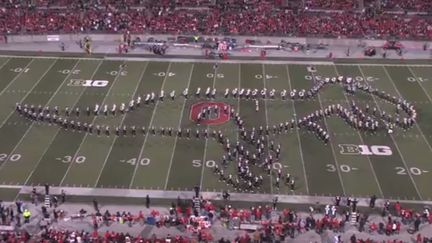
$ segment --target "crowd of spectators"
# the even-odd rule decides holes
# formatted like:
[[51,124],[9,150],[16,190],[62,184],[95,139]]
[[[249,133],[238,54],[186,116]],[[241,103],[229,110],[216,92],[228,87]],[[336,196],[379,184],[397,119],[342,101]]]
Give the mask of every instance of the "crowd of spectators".
[[306,0],[305,3],[305,7],[309,9],[316,9],[335,10],[353,10],[356,6],[358,0]]
[[22,16],[20,10],[4,10],[0,22],[0,32],[5,33],[51,33],[55,32],[68,33],[87,33],[92,31],[109,33],[128,30],[134,33],[142,33],[146,32],[155,33],[180,34],[218,34],[223,33],[227,34],[275,35],[343,37],[358,37],[365,36],[373,38],[389,38],[393,37],[407,39],[427,39],[432,37],[432,19],[418,16],[382,15],[367,19],[363,14],[342,12],[325,14],[306,13],[298,15],[283,11],[274,11],[271,6],[264,4],[253,10],[228,10],[222,12],[216,9],[206,11],[181,9],[171,11],[166,9],[155,12],[148,10],[130,10],[126,12],[114,12],[91,9],[82,14],[72,10],[36,10],[27,12]]
[[262,3],[269,3],[278,8],[282,8],[303,7],[308,9],[321,10],[358,10],[361,2],[366,6],[372,4],[378,5],[387,10],[391,10],[426,11],[431,10],[432,4],[430,1],[418,0],[303,0],[292,0],[290,1],[280,0],[195,0],[0,0],[0,6],[7,8],[59,8],[63,9],[72,7],[87,8],[95,7],[102,8],[109,6],[122,9],[137,8],[152,6],[167,7],[173,8],[178,7],[212,7],[219,8],[244,6],[253,7]]
[[414,0],[380,0],[379,3],[384,9],[393,10],[402,10],[411,11],[428,12],[432,11],[432,2],[430,1]]
[[[175,227],[181,232],[190,232],[194,239],[200,242],[214,242],[215,240],[210,231],[214,224],[219,224],[228,230],[253,229],[253,233],[245,233],[236,237],[235,242],[283,242],[290,238],[296,238],[306,232],[315,232],[320,235],[327,231],[332,231],[337,238],[347,230],[352,231],[352,227],[356,227],[358,232],[366,232],[372,235],[387,235],[390,239],[395,238],[404,231],[416,235],[417,242],[428,242],[428,238],[424,237],[418,233],[422,225],[432,224],[432,215],[428,208],[417,212],[411,209],[403,207],[399,202],[393,203],[386,202],[383,207],[379,209],[375,208],[376,197],[371,197],[370,206],[376,213],[381,211],[381,217],[370,216],[371,212],[361,209],[357,206],[358,200],[354,198],[342,199],[337,197],[332,205],[310,207],[308,212],[279,207],[277,199],[273,200],[273,204],[247,208],[236,208],[231,206],[228,201],[222,206],[217,206],[208,200],[201,199],[198,208],[194,201],[178,199],[177,203],[173,202],[168,211],[162,212],[150,207],[150,199],[146,201],[147,210],[136,213],[101,211],[97,202],[93,201],[95,211],[90,213],[82,209],[74,214],[58,209],[58,199],[53,200],[51,209],[41,205],[42,218],[39,222],[40,233],[31,235],[24,231],[0,231],[0,242],[22,242],[31,239],[36,242],[89,242],[165,242],[166,238],[170,238],[174,242],[191,242],[191,239],[182,234],[176,236],[166,235],[162,237],[153,235],[148,239],[119,232],[107,231],[112,224],[124,224],[130,227],[149,225],[159,228],[166,227]],[[18,201],[13,205],[0,204],[0,212],[2,219],[0,226],[8,225],[17,227],[30,223],[30,219],[21,223],[20,219],[28,209],[24,202]],[[80,222],[91,222],[93,226],[93,232],[81,231],[58,230],[51,226],[58,222],[75,221]],[[375,242],[370,240],[361,240],[352,235],[351,242]],[[33,197],[33,203],[37,205],[37,200]]]
[[[101,32],[110,33],[128,30],[134,33],[198,34],[265,35],[338,37],[355,37],[417,39],[432,39],[432,18],[425,16],[394,14],[387,13],[368,15],[361,12],[341,11],[320,13],[305,11],[293,11],[282,7],[282,1],[276,0],[270,0],[262,1],[258,4],[256,0],[189,0],[185,1],[167,0],[160,1],[146,0],[125,0],[117,1],[111,0],[75,1],[69,6],[70,0],[48,0],[28,1],[0,0],[0,33],[8,34],[31,33],[41,34],[54,33],[78,33]],[[356,3],[351,0],[336,1],[310,0],[305,3],[312,8],[351,9]],[[424,9],[431,5],[430,1],[422,1],[412,0],[408,1],[388,0],[381,3],[399,7],[402,3]],[[63,4],[68,8],[50,7],[46,6],[59,6]],[[184,6],[207,6],[203,7],[190,8]]]

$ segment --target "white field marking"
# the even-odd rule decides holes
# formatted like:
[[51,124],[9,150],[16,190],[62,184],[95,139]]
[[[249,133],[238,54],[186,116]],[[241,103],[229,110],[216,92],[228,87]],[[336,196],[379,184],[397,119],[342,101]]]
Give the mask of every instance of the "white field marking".
[[[58,128],[57,131],[50,142],[48,146],[47,145],[44,151],[36,163],[33,170],[31,172],[25,181],[24,184],[25,185],[27,184],[35,170],[39,165],[42,159],[47,152],[48,150],[51,146],[53,142],[54,142],[57,135],[60,131],[63,128]],[[104,61],[100,61],[100,62],[92,75],[92,79],[99,67],[103,62]],[[74,105],[78,102],[84,92],[87,88],[85,88],[77,100]],[[49,102],[51,102],[51,100],[59,93],[56,93],[51,97]],[[69,75],[68,73],[68,77],[65,78],[65,81],[72,73],[71,71]],[[78,60],[77,64],[79,62]],[[75,65],[74,69],[76,67]]]
[[[21,137],[19,141],[15,146],[12,151],[7,157],[2,165],[0,165],[0,171],[3,166],[10,158],[14,153],[15,151],[19,146],[30,131],[36,122],[32,122],[25,132],[23,136]],[[67,80],[70,75],[69,73],[64,79],[60,85],[56,90],[55,92],[45,104],[45,106],[49,104],[51,104],[50,103],[55,95],[59,92],[59,90],[63,87]],[[77,66],[80,61],[77,61],[73,67],[72,71],[76,66]]]
[[[7,58],[7,59],[0,67],[1,70],[12,58]],[[34,60],[32,59],[28,62],[30,63]],[[22,73],[24,72],[19,72],[21,73],[17,74],[17,76]],[[26,68],[28,65],[27,63]],[[6,89],[6,88],[7,87],[3,88]],[[4,90],[0,91],[3,92],[3,91]],[[14,80],[13,78],[12,80]]]
[[[55,194],[60,194],[61,190],[65,190],[69,196],[83,196],[100,197],[109,196],[119,198],[144,198],[147,194],[152,195],[156,198],[171,199],[175,199],[180,195],[184,197],[193,197],[194,192],[190,190],[186,191],[175,191],[153,190],[121,189],[95,188],[85,187],[58,187],[54,186],[49,189]],[[320,196],[288,195],[281,194],[273,196],[278,196],[280,203],[301,204],[312,204],[318,202],[322,205],[327,204],[334,204],[334,195]],[[257,202],[261,203],[266,202],[271,203],[273,197],[270,197],[269,194],[257,193],[240,193],[232,192],[231,195],[231,201],[253,202]],[[394,203],[398,201],[403,204],[432,205],[432,202],[429,198],[427,201],[413,200],[406,200],[390,198],[384,198],[376,200],[376,205],[380,207],[388,200],[389,202]],[[1,189],[7,188],[10,189],[18,189],[20,194],[30,195],[30,194],[34,186],[4,185],[0,185]],[[220,192],[211,192],[205,191],[203,193],[205,198],[212,200],[222,200]],[[358,206],[368,207],[369,197],[360,197],[360,195],[355,195],[359,200]],[[38,190],[43,189],[43,186],[37,186]]]
[[[428,147],[431,152],[432,152],[432,148],[426,137],[424,133],[416,121],[415,123],[414,123],[421,135]],[[389,74],[387,69],[383,67],[384,71],[385,69],[386,74],[390,80],[395,90],[400,97],[402,97],[402,96],[397,87],[394,81]],[[421,83],[422,82],[415,82],[418,83],[426,95],[428,99],[432,102],[432,98],[431,98],[426,90]],[[417,79],[417,77],[414,71],[409,67],[408,68],[409,70],[413,76],[414,77]]]
[[[24,73],[25,72],[21,72],[15,76],[9,84],[0,92],[0,96],[4,94],[8,89],[20,76],[20,75]],[[0,126],[1,128],[4,124],[9,118],[13,113],[13,111],[2,123]],[[31,91],[34,89],[41,79],[40,78],[30,90]],[[20,102],[24,101],[24,100],[31,92],[28,92],[21,100]],[[24,68],[28,68],[28,66],[36,59],[32,59]],[[43,74],[41,78],[46,75],[45,74],[47,73]],[[49,70],[52,66],[50,66]],[[53,63],[54,64],[57,60]]]
[[[88,135],[88,133],[86,132],[78,148],[72,157],[72,159],[69,166],[64,175],[60,183],[59,182],[60,186],[64,181],[70,169],[74,163],[73,162],[76,158],[82,146]],[[118,72],[118,73],[114,79],[112,84],[109,88],[101,103],[102,104],[104,104],[106,100],[110,95],[111,91],[119,77],[121,76],[121,72]],[[90,124],[94,123],[97,118],[97,116],[95,116],[89,124]],[[124,63],[125,62],[121,63],[124,64]],[[95,71],[94,75],[96,73]]]
[[348,66],[376,66],[380,67],[385,66],[390,66],[407,67],[432,67],[432,64],[395,64],[385,63],[381,64],[377,63],[338,63],[335,65]]
[[[377,177],[376,173],[374,169],[369,155],[367,156],[366,156],[369,162],[370,167],[373,175],[378,187],[379,191],[379,192],[382,198],[384,195],[382,189]],[[360,139],[362,143],[362,144],[366,144],[363,139],[362,135],[360,133],[357,129],[355,129],[357,134]],[[344,97],[345,97],[346,103],[349,107],[349,101],[345,93],[346,92],[343,92]],[[339,73],[336,67],[336,65],[333,65],[336,75],[339,76]],[[363,73],[362,72],[363,79],[367,78],[363,75]]]
[[[268,108],[267,104],[267,100],[264,100],[264,106],[265,114],[266,126],[270,128],[270,126],[268,120],[268,113],[267,108]],[[263,79],[262,77],[264,89],[266,89],[266,75],[265,68],[264,64],[261,64],[262,68],[262,73]],[[274,192],[273,185],[273,174],[271,169],[270,171],[270,184],[271,194],[275,193]],[[267,145],[267,155],[271,154],[270,153],[269,148],[269,137],[270,136],[266,135]]]
[[[399,153],[406,170],[408,171],[408,167],[406,162],[401,151],[400,150],[392,134],[389,134],[395,146]],[[423,200],[421,195],[415,182],[410,172],[408,174],[413,185],[421,201],[422,200]],[[382,112],[381,111],[381,108],[376,100],[375,96],[372,96],[372,98],[377,107],[378,111]],[[386,69],[383,66],[383,69],[390,80],[392,82],[391,78]],[[361,67],[359,69],[363,76],[364,76]],[[366,79],[365,81],[367,83],[368,83]],[[394,86],[394,83],[393,84]]]
[[[421,129],[417,122],[415,122],[415,124],[421,134],[421,135],[428,146],[430,150],[431,152],[432,150],[432,148],[430,144],[426,138],[424,133]],[[422,82],[417,82],[420,86],[430,101],[432,102],[432,98],[431,97],[427,91],[422,84]],[[391,78],[391,81],[397,93],[398,93],[400,97],[401,95],[395,84]],[[417,77],[414,71],[409,67],[408,68],[415,78],[417,79]]]
[[[420,86],[430,101],[432,102],[432,98],[431,97],[427,91],[422,84],[422,82],[418,82],[418,81],[417,82]],[[418,80],[417,75],[415,73],[412,69],[413,68],[409,67],[408,68],[413,75],[414,78],[416,78],[416,80]],[[399,93],[399,92],[397,89],[396,91]]]
[[[164,188],[165,191],[167,188],[168,183],[172,165],[173,160],[175,152],[178,139],[178,135],[177,137],[176,135],[173,148],[170,160],[170,162],[166,178]],[[187,100],[185,98],[183,105],[181,112],[181,113],[178,124],[178,127],[179,129],[182,121],[183,115]],[[191,78],[193,73],[194,67],[196,65],[192,64],[192,68],[191,68],[189,80],[187,86],[188,89],[189,87],[191,82]]]
[[[60,185],[63,183],[63,179],[64,180],[76,158],[75,158],[77,154],[76,152],[75,154],[71,159],[70,165],[69,165],[67,170],[66,170],[65,174],[62,179],[59,185]],[[92,80],[101,65],[103,62],[103,60],[99,60],[99,64],[98,65],[95,69],[92,75],[91,74],[91,78]],[[72,107],[76,106],[80,99],[87,89],[86,87],[85,89],[83,89],[79,95],[78,99],[75,102]],[[57,132],[52,141],[50,142],[52,143],[55,139],[54,139],[57,135],[61,129],[60,127]],[[50,146],[48,146],[48,149],[51,145],[51,143]],[[42,158],[41,156],[41,158],[40,161]],[[36,166],[35,168],[37,168]],[[78,149],[79,151],[79,148]]]
[[[295,129],[299,146],[300,154],[304,176],[306,189],[307,194],[309,194],[309,188],[307,176],[305,166],[304,157],[302,149],[302,145],[298,129]],[[285,65],[287,74],[289,89],[292,90],[291,83],[290,74],[288,65]],[[296,114],[296,111],[294,102],[290,98],[294,114]]]
[[[20,55],[0,55],[0,57],[19,58],[54,59],[65,59],[88,60],[102,60],[125,61],[144,61],[167,62],[187,62],[210,63],[242,63],[246,64],[250,63],[267,64],[297,64],[320,65],[333,65],[336,64],[332,61],[314,61],[314,58],[310,58],[310,60],[299,61],[287,60],[233,60],[235,59],[227,60],[210,60],[195,58],[159,58],[137,57],[99,57],[101,58],[93,57],[64,57],[48,56]],[[341,65],[354,66],[358,65],[365,66],[399,66],[406,67],[404,66],[419,67],[432,67],[432,64],[393,64],[385,63],[381,64],[377,63],[337,63],[337,65]]]
[[167,62],[182,62],[213,63],[245,63],[243,64],[251,63],[255,63],[262,64],[260,63],[273,64],[303,64],[328,65],[333,65],[335,62],[327,61],[313,61],[313,59],[306,61],[279,60],[216,60],[200,59],[201,56],[197,55],[197,58],[168,58],[146,57],[130,57],[126,56],[122,57],[65,57],[45,56],[23,55],[22,56],[16,55],[0,55],[0,57],[19,58],[26,58],[49,59],[55,58],[62,59],[69,59],[92,60],[98,60],[121,61],[144,61]]
[[[343,194],[346,195],[346,192],[344,184],[340,170],[340,166],[334,149],[332,141],[329,142],[332,152],[334,158],[337,171],[341,183],[342,191],[343,189]],[[317,95],[317,96],[321,109],[323,109],[323,105],[320,96],[319,92]],[[327,129],[329,129],[328,122],[327,124],[327,120],[324,116],[323,120],[325,125]],[[313,78],[314,82],[316,82],[315,74],[314,73],[310,73]]]
[[[107,154],[104,160],[104,162],[96,181],[94,185],[94,187],[96,187],[98,183],[103,172],[107,162],[118,136],[115,136],[111,144]],[[138,82],[135,88],[134,92],[132,96],[133,97],[135,96],[139,86],[142,81],[142,79],[146,70],[147,70],[148,64],[149,63],[147,63],[141,74]],[[126,114],[125,113],[121,119],[120,124],[121,125],[122,125],[126,117],[127,113]],[[121,72],[118,72],[119,76]],[[107,98],[106,96],[105,98]],[[117,80],[117,77],[116,78]]]
[[[7,57],[7,59],[0,67],[0,69],[4,67],[12,58]],[[30,61],[31,63],[31,60]]]
[[[200,191],[202,188],[203,180],[204,176],[204,172],[206,165],[207,145],[208,147],[208,138],[206,138],[204,149],[203,157],[202,162],[202,167],[200,181]],[[217,74],[217,70],[218,69],[214,68],[213,83],[212,87],[214,90],[215,86],[216,78]],[[209,129],[209,125],[206,125],[207,130]]]
[[[217,60],[199,59],[197,55],[197,58],[167,58],[129,57],[105,57],[104,60],[124,60],[145,61],[168,62],[166,61],[175,62],[187,62],[210,63],[228,63],[257,64],[299,64],[306,65],[304,64],[313,65],[335,65],[334,61],[324,61],[314,60],[318,58],[311,58],[307,60],[252,60],[241,60],[237,59],[221,60]],[[367,66],[402,66],[425,67],[432,67],[432,64],[397,64],[385,63],[381,64],[377,63],[337,63],[337,65],[341,65],[354,66],[358,65]]]
[[[37,86],[37,85],[46,75],[52,68],[54,65],[58,60],[57,58],[51,65],[38,80],[33,86],[30,90],[31,91]],[[16,111],[15,112],[15,108],[2,123],[0,126],[0,128],[4,126],[4,125]],[[25,133],[18,143],[20,143],[27,134],[29,130],[29,128],[34,124],[32,123],[31,125]],[[31,92],[30,92],[23,97],[19,103],[20,103],[26,99]],[[17,144],[14,149],[19,145]]]
[[[138,168],[140,165],[141,158],[149,135],[149,132],[147,132],[144,139],[143,143],[138,154],[137,162],[135,166],[133,174],[130,181],[129,188],[131,188],[133,184]],[[165,76],[162,82],[161,88],[159,89],[163,90],[167,79],[169,75],[168,74],[168,73],[171,68],[172,63],[170,62],[165,73]],[[151,127],[155,116],[158,105],[160,102],[160,100],[158,98],[157,101],[153,110],[151,118],[149,122],[149,127]]]
[[[238,66],[238,90],[242,89],[241,88],[241,64],[237,64]],[[241,109],[240,111],[241,105],[240,100],[241,102],[240,96],[237,96],[237,112],[240,116],[241,114]],[[235,128],[236,132],[236,138],[238,142],[239,140],[240,133],[241,131],[237,129],[236,129]],[[236,155],[237,160],[239,156],[237,152]]]

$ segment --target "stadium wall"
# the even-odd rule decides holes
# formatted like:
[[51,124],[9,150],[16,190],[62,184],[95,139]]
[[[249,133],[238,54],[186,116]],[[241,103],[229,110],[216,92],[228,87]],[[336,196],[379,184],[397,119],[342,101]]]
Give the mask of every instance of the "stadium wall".
[[[266,42],[268,41],[274,44],[283,40],[290,42],[305,44],[326,44],[332,46],[338,46],[345,47],[362,45],[367,46],[374,46],[378,47],[383,45],[387,40],[353,39],[335,38],[306,38],[284,37],[244,36],[231,36],[236,39],[238,43],[244,43],[246,39],[253,40],[258,40]],[[61,35],[7,35],[7,43],[45,42],[71,42],[78,41],[87,36],[96,42],[120,42],[122,35],[118,34],[65,34]],[[409,49],[422,49],[426,41],[401,41],[404,46]],[[147,40],[150,36],[156,39],[165,40],[169,38],[177,37],[178,36],[166,35],[133,35],[133,38],[139,37],[143,40]],[[204,36],[205,38],[212,37],[224,38],[221,36]],[[429,46],[432,46],[432,41],[428,41]]]

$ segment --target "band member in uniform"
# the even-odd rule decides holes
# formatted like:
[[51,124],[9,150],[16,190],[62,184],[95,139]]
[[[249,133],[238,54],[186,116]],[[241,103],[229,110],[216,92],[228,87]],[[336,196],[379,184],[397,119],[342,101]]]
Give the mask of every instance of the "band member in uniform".
[[171,100],[174,100],[175,98],[175,90],[174,90],[170,92],[170,96]]

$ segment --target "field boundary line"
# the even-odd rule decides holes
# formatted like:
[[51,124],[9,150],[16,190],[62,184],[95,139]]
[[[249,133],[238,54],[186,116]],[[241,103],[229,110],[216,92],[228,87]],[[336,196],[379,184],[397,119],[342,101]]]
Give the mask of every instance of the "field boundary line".
[[[347,66],[376,66],[380,67],[387,66],[393,66],[404,67],[408,66],[419,67],[432,67],[432,64],[405,64],[397,63],[393,64],[389,63],[385,63],[381,64],[377,63],[334,63],[334,65]],[[411,59],[414,60],[416,59]]]
[[[346,193],[344,182],[340,170],[341,169],[337,158],[333,144],[333,141],[330,141],[329,144],[330,145],[334,160],[334,162],[337,168],[337,173],[339,177],[340,180],[343,193],[343,194],[347,196]],[[324,109],[321,99],[321,97],[319,93],[317,93],[317,98],[319,102],[319,105],[321,109]],[[327,118],[325,117],[323,117],[323,121],[328,131],[329,130],[329,126],[327,122]],[[316,77],[314,73],[310,73],[313,78],[314,82],[316,82]]]
[[[400,63],[381,63],[373,63],[374,61],[380,59],[369,59],[370,62],[360,63],[351,62],[347,63],[335,63],[334,61],[314,60],[319,58],[315,58],[311,57],[307,60],[243,60],[239,59],[221,60],[212,60],[195,58],[185,57],[175,58],[177,57],[161,58],[145,57],[125,56],[117,57],[113,56],[89,57],[59,57],[54,54],[46,56],[28,55],[12,55],[0,54],[0,57],[13,58],[23,58],[46,59],[59,59],[94,60],[128,61],[144,61],[167,62],[197,62],[202,63],[206,62],[211,63],[242,63],[249,64],[247,63],[268,64],[298,64],[321,65],[345,65],[354,66],[358,65],[365,66],[399,66],[406,67],[404,66],[421,67],[432,67],[432,64]],[[79,52],[73,52],[73,54],[82,54]],[[388,59],[391,60],[399,60],[397,59]],[[98,54],[105,54],[103,53],[95,53]],[[409,60],[416,60],[414,59],[406,59]],[[197,57],[201,57],[198,54]]]
[[[408,174],[413,185],[415,189],[418,196],[419,196],[420,200],[423,200],[422,195],[421,195],[416,183],[415,182],[414,178],[412,176],[410,172],[409,174],[409,168],[405,159],[394,138],[392,134],[389,134],[389,135],[399,154],[401,158],[403,164],[405,168],[408,172],[407,174]],[[376,96],[372,96],[372,98],[377,107],[378,111],[380,111],[381,113],[382,110],[380,106],[375,97]],[[388,77],[390,82],[394,85],[395,85],[392,80],[385,67],[382,67]],[[363,72],[361,68],[359,68],[359,69],[363,76]],[[365,81],[366,83],[370,83],[366,80]],[[396,92],[398,92],[397,89]]]
[[[204,172],[206,165],[206,160],[207,152],[208,142],[209,138],[206,138],[205,141],[204,150],[203,154],[202,165],[200,181],[200,191],[202,188],[204,176]],[[218,72],[217,68],[214,67],[213,74],[213,84],[212,89],[216,88],[215,87],[217,72]],[[210,125],[206,125],[206,129],[209,130]]]
[[[370,166],[372,174],[373,174],[375,181],[377,184],[380,195],[382,198],[384,195],[382,189],[375,171],[373,167],[372,162],[369,155],[366,156]],[[363,145],[364,144],[365,144],[364,140],[360,132],[356,129],[355,129],[358,136]],[[339,72],[336,65],[333,65],[336,75],[340,77]],[[345,96],[346,103],[349,107],[349,100],[345,92],[343,92],[344,98]],[[362,76],[364,81],[366,78],[361,71]]]
[[[30,177],[39,164],[39,163],[54,140],[54,139],[57,135],[58,131],[57,131],[54,136],[49,145],[47,146],[42,154],[36,163],[26,180],[25,180],[23,185],[26,185]],[[49,104],[57,94],[59,90],[63,87],[67,80],[72,74],[72,72],[70,72],[64,79],[57,89],[52,95],[46,103],[45,106]],[[32,122],[30,126],[27,129],[25,133],[22,137],[18,143],[10,153],[10,155],[12,155],[22,142],[27,135],[27,134],[33,127],[35,123],[36,122]],[[78,60],[75,64],[70,70],[74,70],[80,61]],[[9,158],[7,158],[4,164],[8,163]],[[0,165],[0,171],[3,167],[3,164],[1,167]]]
[[[170,175],[175,152],[178,139],[178,136],[176,136],[175,139],[173,149],[170,160],[170,164],[169,165],[165,182],[164,190],[166,190],[168,185]],[[180,116],[179,121],[177,128],[180,128],[182,121],[184,113],[184,111],[187,101],[187,99],[184,99],[184,101]],[[187,88],[189,89],[190,84],[191,82],[192,76],[195,66],[195,64],[193,63],[190,71],[189,82],[188,80]]]
[[[136,174],[141,162],[140,163],[141,159],[149,134],[149,132],[147,132],[144,139],[137,157],[137,162],[134,169],[129,185],[129,189],[132,187]],[[158,106],[161,102],[160,99],[158,99],[153,109],[151,118],[150,119],[148,127],[149,126],[150,128],[153,124],[154,118],[155,117]],[[163,90],[165,86],[166,81],[169,75],[168,74],[171,68],[172,64],[171,62],[170,62],[165,72],[165,76],[162,82],[162,84],[160,90]],[[140,80],[140,82],[142,82],[142,78],[144,75],[144,71],[143,74]]]
[[[126,197],[129,198],[145,198],[147,194],[152,198],[168,199],[187,198],[192,198],[195,192],[191,191],[177,191],[155,190],[127,189],[101,188],[69,187],[54,187],[49,187],[53,195],[59,195],[63,189],[67,195],[72,196],[103,197],[108,197],[117,198],[120,200]],[[328,196],[293,195],[279,194],[274,194],[279,198],[278,203],[303,204],[316,204],[317,201],[322,205],[334,205],[334,197]],[[248,202],[271,203],[273,198],[268,196],[271,194],[255,193],[242,193],[232,192],[230,195],[230,201],[237,202]],[[382,198],[376,200],[376,207],[383,207],[387,201],[395,203],[397,201],[403,204],[417,204],[422,206],[427,205],[432,205],[432,201],[408,200],[403,200]],[[215,192],[203,191],[201,193],[204,199],[214,201],[223,201],[222,192]],[[29,186],[1,185],[0,188],[15,189],[20,190],[18,194],[20,195],[31,194],[33,187]],[[358,206],[365,207],[369,207],[369,202],[370,198],[365,198],[359,197]],[[37,190],[43,190],[43,186],[37,186]]]
[[[305,164],[303,151],[302,149],[302,145],[298,129],[295,129],[296,134],[299,146],[300,154],[301,159],[305,182],[306,190],[307,194],[309,194],[309,183],[307,178],[306,168]],[[288,65],[284,65],[286,70],[288,83],[290,91],[288,92],[291,92],[292,88],[291,83],[291,79]],[[296,120],[297,114],[294,101],[291,99],[290,98],[294,114],[294,117]]]
[[[55,139],[62,128],[58,128],[50,143],[45,149],[42,155],[38,160],[36,164],[24,183],[24,185],[26,185],[33,174],[35,170],[39,165],[43,157],[44,157],[48,150],[52,145],[52,144],[55,140]],[[82,92],[77,100],[74,104],[74,106],[77,104],[83,93],[88,89],[86,87]],[[100,61],[100,62],[92,75],[92,79],[94,75],[99,68],[103,61]],[[50,98],[50,99],[54,99],[53,98],[56,94],[56,93]],[[70,78],[70,76],[72,73],[72,72],[68,75]],[[71,160],[71,163],[73,163],[73,160]],[[71,69],[72,71],[75,67],[72,69]],[[77,61],[80,62],[81,60]],[[67,79],[69,77],[66,77],[66,78]]]

